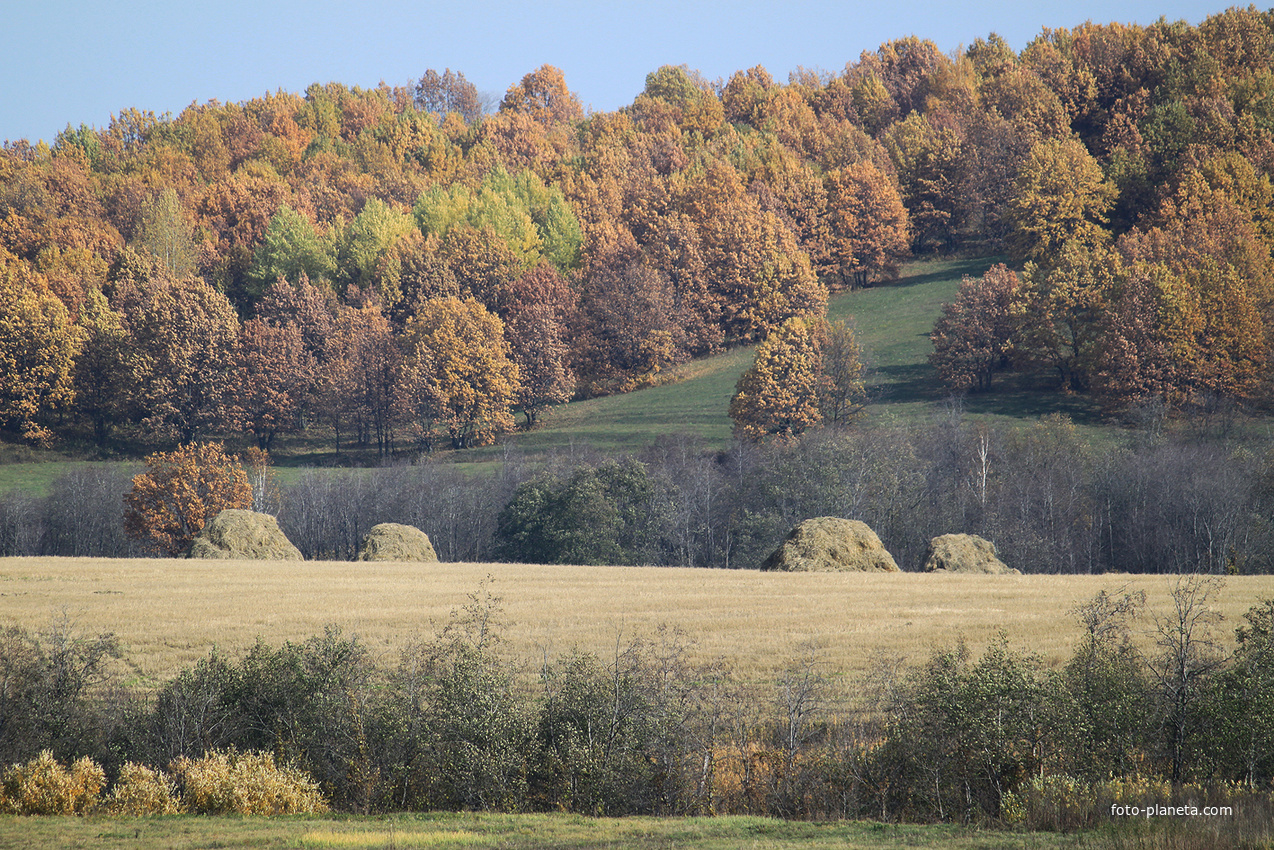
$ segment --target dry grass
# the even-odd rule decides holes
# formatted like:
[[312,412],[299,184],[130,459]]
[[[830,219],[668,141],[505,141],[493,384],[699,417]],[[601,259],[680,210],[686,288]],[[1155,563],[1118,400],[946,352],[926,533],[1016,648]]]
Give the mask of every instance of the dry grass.
[[[791,658],[803,642],[816,641],[831,668],[853,673],[868,668],[875,651],[921,660],[935,647],[951,647],[962,635],[976,653],[1003,628],[1014,646],[1043,655],[1052,665],[1064,662],[1080,635],[1069,609],[1103,589],[1145,589],[1150,613],[1167,613],[1173,576],[1031,576],[822,573],[797,574],[691,569],[463,564],[200,561],[143,559],[0,558],[0,624],[15,623],[39,632],[64,615],[78,634],[117,633],[139,677],[161,681],[214,648],[236,655],[259,637],[272,644],[309,638],[333,622],[386,652],[394,652],[413,637],[430,637],[490,574],[490,592],[502,597],[508,647],[528,662],[579,647],[606,657],[619,641],[652,634],[662,625],[679,628],[695,643],[694,654],[701,660],[725,659],[746,675],[762,677]],[[1225,616],[1221,633],[1230,639],[1244,612],[1263,598],[1274,597],[1274,576],[1228,578],[1214,606]]]

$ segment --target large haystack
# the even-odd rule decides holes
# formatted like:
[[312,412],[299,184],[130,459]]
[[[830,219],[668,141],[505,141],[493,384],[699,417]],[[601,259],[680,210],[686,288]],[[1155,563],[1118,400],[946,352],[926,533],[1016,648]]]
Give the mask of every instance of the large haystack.
[[1018,570],[1010,568],[998,559],[995,544],[976,535],[962,534],[945,534],[932,539],[923,569],[930,572],[939,571],[991,574],[1021,574]]
[[395,523],[382,523],[373,527],[365,537],[356,559],[360,561],[394,561],[437,562],[438,558],[429,538],[424,532],[413,526]]
[[877,571],[898,572],[899,568],[874,531],[862,521],[828,517],[804,520],[790,532],[786,540],[762,565],[761,570],[802,571]]
[[188,554],[190,558],[260,560],[303,560],[302,554],[286,537],[280,529],[274,516],[242,509],[228,509],[221,512],[209,522],[193,542]]

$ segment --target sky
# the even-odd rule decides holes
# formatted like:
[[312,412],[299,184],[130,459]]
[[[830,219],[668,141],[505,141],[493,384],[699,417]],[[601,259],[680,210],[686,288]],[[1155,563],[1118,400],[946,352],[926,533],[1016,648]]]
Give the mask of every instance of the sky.
[[1089,21],[1149,24],[1162,17],[1196,24],[1233,3],[1180,0],[1094,2],[1090,0],[969,0],[965,2],[786,0],[742,0],[738,2],[563,0],[556,2],[397,2],[393,0],[256,0],[159,0],[7,0],[0,37],[0,140],[52,141],[67,125],[106,128],[114,114],[128,108],[176,115],[193,102],[240,102],[277,90],[301,92],[312,83],[338,82],[349,86],[408,85],[429,69],[458,71],[496,101],[524,75],[547,63],[562,68],[567,84],[592,111],[612,111],[631,102],[643,88],[646,74],[666,64],[690,66],[712,80],[761,64],[780,82],[798,67],[838,72],[862,53],[892,39],[916,34],[949,53],[995,31],[1019,51],[1044,28],[1069,28]]

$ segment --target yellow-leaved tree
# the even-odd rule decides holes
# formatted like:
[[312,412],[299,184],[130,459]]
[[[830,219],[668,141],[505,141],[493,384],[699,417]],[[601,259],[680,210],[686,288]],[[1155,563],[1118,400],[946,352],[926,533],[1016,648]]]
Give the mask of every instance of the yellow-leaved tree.
[[805,319],[794,317],[784,322],[759,344],[754,363],[739,379],[729,409],[736,435],[748,440],[759,440],[769,436],[792,437],[823,421],[819,401],[822,382],[820,345],[814,328]]
[[446,432],[453,448],[460,449],[489,442],[496,434],[514,430],[515,424],[511,411],[520,385],[518,367],[513,360],[502,322],[475,299],[447,297],[424,302],[407,325],[404,335],[407,354],[400,394],[423,446],[432,449],[437,431]]
[[235,456],[227,455],[220,443],[188,443],[171,452],[156,452],[145,459],[147,469],[133,478],[133,488],[125,496],[124,528],[131,537],[151,543],[169,556],[179,556],[185,552],[208,521],[227,508],[250,509],[253,503],[253,493],[248,477]]
[[1110,238],[1105,229],[1108,214],[1118,191],[1105,177],[1100,165],[1077,139],[1052,139],[1037,143],[1031,150],[1018,175],[1015,194],[1009,204],[1009,213],[1014,229],[1009,241],[1015,259],[1051,263],[1068,241],[1086,245],[1097,245]]
[[24,438],[38,444],[49,444],[53,433],[38,421],[45,414],[68,406],[73,398],[71,371],[80,346],[81,336],[61,301],[50,292],[43,278],[26,263],[0,249],[0,425],[19,428]]

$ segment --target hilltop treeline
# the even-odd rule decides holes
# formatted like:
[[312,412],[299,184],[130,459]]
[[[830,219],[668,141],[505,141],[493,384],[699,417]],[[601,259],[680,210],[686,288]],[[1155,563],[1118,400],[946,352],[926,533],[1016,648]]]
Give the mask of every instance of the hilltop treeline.
[[[1032,331],[1041,364],[1081,391],[1087,378],[1149,340],[1160,359],[1119,383],[1121,400],[1153,395],[1172,405],[1199,391],[1253,399],[1267,386],[1274,111],[1274,38],[1271,14],[1234,8],[1200,24],[1093,25],[1043,32],[1018,55],[994,35],[953,56],[916,37],[888,42],[834,73],[798,70],[781,83],[759,66],[713,82],[679,66],[656,69],[632,104],[614,112],[586,113],[558,70],[545,65],[511,86],[493,113],[462,73],[429,71],[411,85],[359,89],[332,83],[231,104],[194,104],[175,117],[125,108],[105,128],[69,127],[51,144],[6,143],[0,157],[0,421],[38,443],[77,427],[103,444],[113,437],[174,439],[243,430],[268,447],[279,433],[306,429],[387,452],[402,444],[468,446],[570,397],[626,390],[653,381],[679,360],[762,338],[788,318],[821,314],[829,289],[890,277],[907,253],[1004,252],[1031,264],[1052,312]],[[1075,367],[1065,335],[1105,311],[1117,316],[1122,335]],[[1119,256],[1110,285],[1087,277],[1088,259]]]
[[[280,527],[308,559],[353,560],[370,528],[381,522],[401,522],[426,531],[442,561],[657,565],[756,569],[796,524],[811,517],[836,516],[865,520],[905,570],[921,569],[932,537],[955,532],[974,533],[994,541],[1004,562],[1027,573],[1266,573],[1274,571],[1274,456],[1262,442],[1250,445],[1222,440],[1145,437],[1125,446],[1092,446],[1062,417],[1017,429],[996,429],[952,418],[920,426],[818,431],[771,447],[742,442],[716,453],[692,439],[666,439],[636,457],[610,459],[581,450],[574,456],[526,461],[513,451],[489,474],[476,474],[454,464],[426,463],[367,470],[310,470],[278,488],[277,501],[261,508],[277,513]],[[125,534],[122,497],[130,488],[129,471],[102,463],[64,475],[44,497],[15,491],[0,496],[0,555],[139,557],[156,552]]]
[[[197,795],[189,760],[226,761],[226,751],[263,753],[310,777],[334,808],[362,813],[406,810],[567,811],[590,815],[762,814],[790,818],[867,818],[898,822],[1014,823],[1037,829],[1092,828],[1110,820],[1113,805],[1193,807],[1232,838],[1243,827],[1268,840],[1274,695],[1274,599],[1248,610],[1230,652],[1209,598],[1219,587],[1212,579],[1177,583],[1172,614],[1138,620],[1144,595],[1103,591],[1074,610],[1082,636],[1072,657],[1057,670],[999,640],[975,658],[963,645],[942,649],[922,663],[881,662],[864,678],[847,682],[810,647],[799,647],[769,675],[751,679],[723,663],[695,664],[685,637],[671,631],[619,644],[608,658],[574,652],[543,660],[537,671],[522,669],[501,651],[499,599],[479,590],[441,633],[381,657],[356,638],[330,627],[324,635],[276,647],[260,642],[238,658],[215,652],[149,689],[103,682],[118,644],[108,635],[86,640],[60,627],[42,636],[11,627],[0,634],[7,693],[0,705],[0,762],[33,762],[4,771],[0,809],[30,814],[92,811],[92,796],[110,779],[130,814],[166,813]],[[267,772],[243,771],[220,779],[223,800],[289,799],[271,761]],[[52,760],[96,759],[96,789],[60,788]],[[182,790],[151,775],[139,784],[137,763],[171,770]],[[225,802],[220,807],[191,805],[191,811],[258,811]],[[1130,638],[1145,631],[1156,643],[1143,654]],[[162,792],[146,796],[119,792],[130,783]]]

